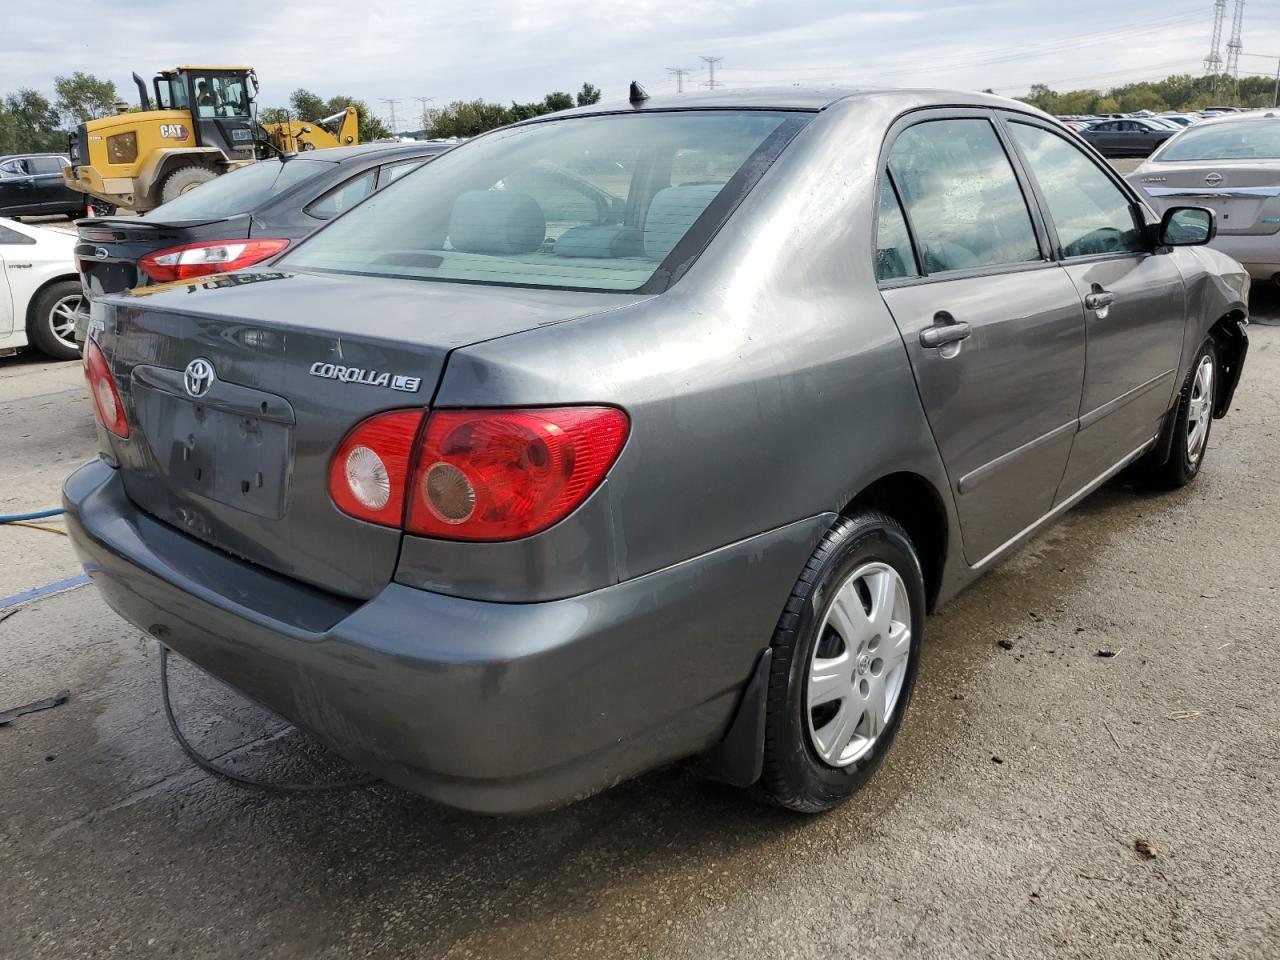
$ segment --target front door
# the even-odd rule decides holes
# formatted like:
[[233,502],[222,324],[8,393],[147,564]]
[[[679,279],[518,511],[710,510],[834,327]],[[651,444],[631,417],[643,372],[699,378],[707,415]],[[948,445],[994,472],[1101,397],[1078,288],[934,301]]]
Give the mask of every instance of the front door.
[[955,495],[966,559],[978,566],[1051,510],[1076,430],[1085,360],[1084,325],[1081,301],[1067,272],[1047,258],[1047,236],[1037,227],[993,118],[984,111],[965,111],[937,118],[928,115],[897,133],[883,177],[876,257],[884,297],[904,340],[925,410]]
[[1066,500],[1156,437],[1173,398],[1184,330],[1185,310],[1183,282],[1171,255],[1155,252],[1143,229],[1140,210],[1112,175],[1052,128],[1030,118],[1006,116],[1009,132],[1035,181],[1061,260],[1086,309],[1087,364],[1080,410],[1080,425],[1058,500]]

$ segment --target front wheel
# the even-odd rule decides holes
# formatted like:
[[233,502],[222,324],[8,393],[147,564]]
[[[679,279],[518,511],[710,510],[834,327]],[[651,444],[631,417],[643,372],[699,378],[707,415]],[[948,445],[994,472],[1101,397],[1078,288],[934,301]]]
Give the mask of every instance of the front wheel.
[[1219,367],[1214,343],[1210,338],[1202,344],[1187,375],[1172,414],[1174,418],[1172,447],[1167,461],[1162,464],[1149,464],[1146,471],[1149,479],[1154,485],[1168,489],[1176,489],[1188,484],[1197,477],[1207,453],[1216,401]]
[[179,168],[171,173],[164,179],[160,195],[161,202],[166,203],[215,178],[218,174],[207,166],[191,165]]
[[34,346],[55,360],[75,360],[80,356],[80,350],[75,340],[75,332],[78,315],[84,304],[83,292],[80,281],[64,280],[52,284],[40,292],[32,307],[28,327],[29,337]]
[[917,670],[924,623],[925,588],[919,560],[910,538],[897,522],[881,512],[866,510],[837,522],[812,555],[793,591],[774,635],[767,702],[764,768],[760,786],[773,801],[795,811],[813,813],[828,810],[847,799],[870,778],[890,748],[908,706]]

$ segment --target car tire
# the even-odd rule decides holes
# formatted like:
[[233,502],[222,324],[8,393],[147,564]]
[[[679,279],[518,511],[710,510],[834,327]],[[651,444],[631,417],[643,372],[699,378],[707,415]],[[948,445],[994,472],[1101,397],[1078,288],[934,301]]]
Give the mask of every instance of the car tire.
[[1187,485],[1198,476],[1206,455],[1212,427],[1220,370],[1216,349],[1212,339],[1207,339],[1198,350],[1179,394],[1177,402],[1171,414],[1174,418],[1172,444],[1167,460],[1163,463],[1148,462],[1144,476],[1151,485],[1164,489],[1176,489]]
[[75,341],[75,328],[76,316],[83,304],[83,290],[79,280],[62,280],[49,285],[40,292],[33,302],[28,321],[28,335],[32,344],[43,353],[56,360],[74,360],[80,356],[80,350]]
[[217,173],[207,167],[196,165],[187,165],[179,168],[166,176],[161,188],[160,199],[162,203],[166,203],[206,182],[216,178]]
[[919,662],[925,614],[925,585],[917,553],[905,530],[894,519],[878,511],[865,510],[838,521],[819,543],[793,590],[774,633],[766,705],[764,761],[759,787],[771,801],[796,812],[817,813],[832,809],[856,792],[874,773],[892,744],[909,703]]

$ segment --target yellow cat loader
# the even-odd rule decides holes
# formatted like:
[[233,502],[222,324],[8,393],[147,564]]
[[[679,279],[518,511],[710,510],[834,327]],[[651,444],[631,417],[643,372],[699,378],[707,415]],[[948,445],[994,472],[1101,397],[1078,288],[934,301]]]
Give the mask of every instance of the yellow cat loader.
[[[141,112],[124,112],[80,124],[69,138],[70,167],[63,171],[67,186],[115,206],[143,213],[221,174],[276,153],[312,150],[358,143],[358,117],[354,107],[318,121],[258,124],[253,107],[259,85],[253,68],[242,66],[182,66],[155,75],[150,94],[142,78],[133,74],[139,93]],[[333,132],[321,125],[334,125]]]

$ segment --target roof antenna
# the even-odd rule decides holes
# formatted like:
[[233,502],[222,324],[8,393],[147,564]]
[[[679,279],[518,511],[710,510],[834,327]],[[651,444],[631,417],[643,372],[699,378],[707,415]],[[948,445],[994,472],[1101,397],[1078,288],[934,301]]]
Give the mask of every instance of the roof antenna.
[[632,81],[630,85],[629,94],[629,100],[632,106],[638,106],[649,99],[649,96],[642,86],[636,81]]

